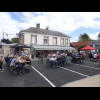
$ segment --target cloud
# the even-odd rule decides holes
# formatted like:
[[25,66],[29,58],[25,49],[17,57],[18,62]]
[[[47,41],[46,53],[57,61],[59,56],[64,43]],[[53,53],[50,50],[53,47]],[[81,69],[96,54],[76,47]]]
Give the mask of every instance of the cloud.
[[[0,12],[0,39],[4,38],[3,37],[3,33],[2,35],[3,31],[3,29],[5,33],[9,34],[13,34],[14,35],[9,35],[9,38],[15,37],[17,32],[19,32],[18,23],[17,21],[12,19],[8,12]],[[5,38],[8,38],[6,36],[5,34]]]
[[89,35],[91,39],[96,40],[98,39],[98,35],[100,32],[95,32],[97,33],[91,34],[89,32],[88,36]]
[[[2,34],[3,30],[9,34],[14,34],[14,36],[13,35],[9,37],[11,38],[15,36],[16,36],[15,34],[19,32],[20,30],[29,28],[30,27],[36,27],[36,24],[39,23],[40,23],[40,27],[43,28],[47,28],[45,27],[49,26],[49,29],[52,30],[58,31],[62,32],[67,35],[72,35],[72,32],[83,27],[84,28],[90,28],[95,29],[100,28],[100,20],[96,20],[96,18],[100,18],[100,13],[98,12],[11,12],[16,15],[18,16],[21,21],[12,18],[10,13],[8,12],[0,12],[0,34]],[[75,40],[79,37],[74,38],[71,36],[73,40]],[[93,38],[93,36],[94,35],[90,34],[90,37]],[[2,35],[0,35],[0,38],[2,38]],[[96,33],[95,33],[96,35],[98,34]]]

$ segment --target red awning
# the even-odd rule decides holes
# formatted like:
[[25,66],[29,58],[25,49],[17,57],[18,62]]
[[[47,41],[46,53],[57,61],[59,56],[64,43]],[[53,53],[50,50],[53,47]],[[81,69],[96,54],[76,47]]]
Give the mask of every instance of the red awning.
[[89,45],[85,47],[80,49],[81,50],[98,50],[96,48],[90,47]]

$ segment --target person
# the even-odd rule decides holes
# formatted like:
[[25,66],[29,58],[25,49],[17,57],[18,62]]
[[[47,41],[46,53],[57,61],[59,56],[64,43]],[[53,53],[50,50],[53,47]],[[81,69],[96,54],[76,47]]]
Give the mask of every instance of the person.
[[100,65],[100,54],[99,52],[98,58],[99,62],[99,67]]
[[31,65],[31,61],[27,55],[26,60],[26,64]]
[[25,55],[26,54],[22,51],[21,50],[21,55]]
[[57,66],[60,66],[60,54],[58,54],[57,59]]
[[31,59],[30,61],[29,57],[26,57],[25,65],[24,68],[25,72],[30,72],[31,71],[30,66],[31,68]]
[[4,69],[2,68],[3,66],[4,59],[2,55],[0,58],[0,68],[2,73]]
[[11,61],[10,66],[13,70],[16,66],[16,63],[19,61],[15,58],[17,57],[15,55],[14,57]]
[[72,62],[76,63],[77,61],[75,54],[75,51],[72,55]]
[[49,62],[50,60],[50,65],[52,68],[55,64],[55,56],[51,56]]
[[95,62],[97,58],[97,53],[96,54],[95,52],[93,56]]
[[49,64],[50,56],[49,54],[46,59],[46,60],[48,67],[50,63]]
[[40,56],[40,62],[43,63],[43,52]]
[[93,58],[93,56],[91,52],[89,54],[89,60],[92,60]]
[[80,58],[80,63],[83,63],[84,62],[84,58],[83,54],[80,54],[79,60]]
[[9,53],[6,58],[5,56],[5,62],[8,63],[9,57]]

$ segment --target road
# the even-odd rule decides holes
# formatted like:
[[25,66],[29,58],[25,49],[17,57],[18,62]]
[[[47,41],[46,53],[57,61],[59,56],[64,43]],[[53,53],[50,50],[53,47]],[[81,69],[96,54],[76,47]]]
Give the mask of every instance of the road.
[[32,60],[32,65],[31,72],[22,74],[23,75],[17,76],[13,76],[11,72],[9,71],[7,67],[4,67],[4,72],[0,72],[0,87],[60,87],[64,85],[65,84],[76,81],[82,79],[90,77],[96,75],[100,74],[100,67],[98,63],[96,62],[85,61],[84,64],[72,64],[68,66],[69,65],[67,65],[63,67],[51,68],[46,65],[46,61],[45,60],[43,64],[38,64],[38,61],[36,60]]

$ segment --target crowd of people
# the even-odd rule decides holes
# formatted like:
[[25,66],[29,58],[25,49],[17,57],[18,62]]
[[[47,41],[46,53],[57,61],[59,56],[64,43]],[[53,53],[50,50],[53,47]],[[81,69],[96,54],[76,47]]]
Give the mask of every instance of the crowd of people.
[[94,61],[100,61],[100,53],[96,52],[90,52],[88,53],[89,59],[89,60]]
[[10,70],[15,73],[16,72],[17,74],[16,70],[22,73],[30,71],[31,62],[30,58],[26,55],[24,55],[26,54],[22,51],[20,55],[19,54],[15,55],[12,53],[9,55],[8,53],[7,57],[3,58],[4,57],[1,57],[0,64],[1,71],[3,71],[3,67],[2,69],[3,65],[4,60],[5,61]]
[[84,55],[79,53],[80,52],[68,52],[66,53],[61,53],[57,54],[53,53],[54,54],[48,54],[46,61],[47,61],[48,66],[54,67],[55,65],[55,67],[58,66],[64,66],[66,64],[75,63],[80,62],[78,63],[83,63],[84,59]]
[[[46,58],[47,64],[49,66],[54,67],[58,66],[62,66],[73,63],[78,63],[76,62],[83,63],[84,61],[84,55],[89,55],[88,56],[90,61],[91,60],[95,60],[99,61],[99,65],[100,63],[100,53],[95,52],[93,53],[94,52],[89,52],[86,54],[84,53],[86,52],[68,52],[66,53],[56,53],[48,54]],[[21,71],[23,73],[24,71],[28,72],[31,65],[31,61],[27,55],[24,55],[26,54],[22,51],[20,55],[19,54],[15,55],[12,53],[9,55],[8,53],[8,56],[4,58],[3,56],[0,56],[0,69],[2,73],[4,69],[3,66],[3,62],[5,61],[7,65],[13,72],[17,69]],[[43,63],[43,54],[39,56],[39,60],[42,64]]]

